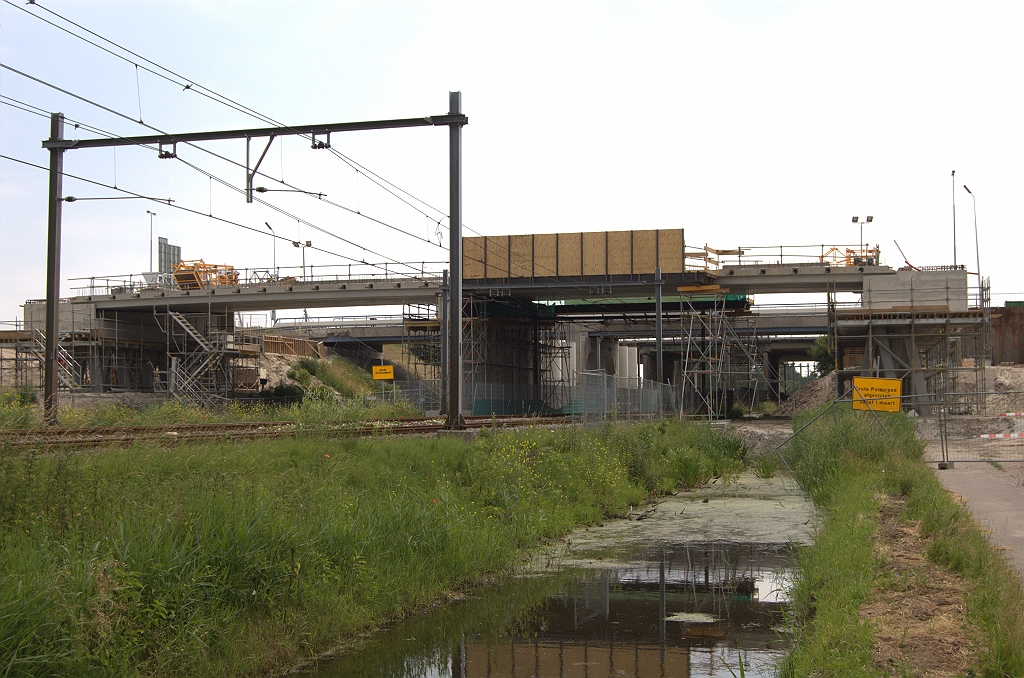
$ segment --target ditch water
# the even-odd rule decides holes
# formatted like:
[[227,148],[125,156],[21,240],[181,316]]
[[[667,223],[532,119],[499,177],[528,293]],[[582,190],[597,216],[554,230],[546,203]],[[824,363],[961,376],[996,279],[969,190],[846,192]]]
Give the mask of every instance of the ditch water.
[[321,660],[306,670],[309,675],[354,678],[638,678],[770,676],[790,641],[784,616],[795,548],[810,540],[815,518],[809,503],[784,482],[745,479],[726,490],[681,494],[660,504],[656,513],[643,521],[611,521],[603,526],[577,531],[558,547],[538,555],[522,575],[504,583],[472,592],[469,597],[415,617],[373,635],[341,656]]

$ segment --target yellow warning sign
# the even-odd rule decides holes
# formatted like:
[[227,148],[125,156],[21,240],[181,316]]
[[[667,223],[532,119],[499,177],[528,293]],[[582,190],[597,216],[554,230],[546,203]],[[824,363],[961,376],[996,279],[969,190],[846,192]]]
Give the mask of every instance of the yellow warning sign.
[[394,380],[394,367],[390,365],[374,365],[372,368],[372,375],[374,380]]
[[902,380],[898,379],[863,377],[853,377],[853,409],[858,410],[884,412],[899,412],[901,403]]

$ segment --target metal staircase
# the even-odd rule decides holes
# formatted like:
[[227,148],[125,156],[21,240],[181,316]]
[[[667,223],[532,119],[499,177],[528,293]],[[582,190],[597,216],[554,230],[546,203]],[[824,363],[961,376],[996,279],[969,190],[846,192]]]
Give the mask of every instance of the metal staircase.
[[206,406],[219,399],[216,392],[217,388],[216,369],[224,352],[206,337],[179,312],[171,311],[168,314],[198,346],[198,350],[183,354],[176,362],[176,372],[174,388],[176,397]]
[[[60,334],[58,336],[56,368],[59,387],[68,390],[78,389],[82,387],[82,367],[74,357],[60,345]],[[43,331],[36,329],[33,333],[33,354],[40,363],[45,366],[45,353],[46,337]]]

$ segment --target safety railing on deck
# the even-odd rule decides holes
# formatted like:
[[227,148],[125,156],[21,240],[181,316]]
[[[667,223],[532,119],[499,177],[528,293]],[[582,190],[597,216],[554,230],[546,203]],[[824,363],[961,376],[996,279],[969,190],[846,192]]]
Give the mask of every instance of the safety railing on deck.
[[[415,262],[420,265],[410,264],[397,264],[393,262],[340,265],[309,265],[302,267],[248,268],[233,269],[238,281],[231,286],[281,286],[299,284],[334,283],[368,284],[379,282],[423,281],[441,283],[441,269],[447,267],[447,262]],[[74,296],[89,296],[134,293],[149,289],[178,289],[170,274],[149,274],[137,273],[71,278],[70,281],[87,281],[87,284],[71,287]]]

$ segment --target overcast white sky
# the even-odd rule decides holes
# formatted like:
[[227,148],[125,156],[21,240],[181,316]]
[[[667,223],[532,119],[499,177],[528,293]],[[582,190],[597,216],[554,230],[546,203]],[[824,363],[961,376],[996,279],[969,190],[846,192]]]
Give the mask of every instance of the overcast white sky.
[[[956,170],[958,261],[975,268],[973,216],[965,182],[977,196],[981,266],[997,293],[1024,293],[1020,270],[1024,243],[1024,2],[627,2],[72,2],[40,0],[42,5],[196,82],[290,125],[420,116],[447,112],[447,91],[460,89],[470,123],[464,134],[464,220],[483,234],[684,227],[688,245],[736,246],[853,243],[859,238],[850,216],[875,216],[864,240],[881,245],[884,262],[902,266],[895,239],[914,265],[953,263],[951,170]],[[135,68],[32,17],[59,18],[17,0],[0,6],[0,62],[131,116],[146,122],[170,133],[258,126],[252,119],[141,71],[137,85]],[[68,278],[148,270],[149,209],[155,211],[156,232],[182,247],[184,257],[251,267],[272,265],[269,238],[152,203],[122,200],[65,203],[62,292],[72,291]],[[357,259],[375,257],[214,185],[183,164],[135,147],[116,150],[116,185],[213,214],[259,228],[267,221],[281,233]],[[20,316],[19,303],[45,295],[46,173],[0,159],[0,321]],[[447,211],[447,129],[421,128],[333,135],[333,146],[426,202]],[[266,171],[426,238],[434,237],[436,225],[361,178],[335,157],[293,137],[267,154]],[[442,260],[447,253],[300,194],[273,193],[266,199],[341,237],[400,260]],[[146,134],[145,128],[1,69],[0,93],[119,134]],[[44,165],[48,120],[0,105],[0,153]],[[67,152],[65,171],[109,183],[115,179],[115,151],[98,149]],[[179,156],[242,187],[244,171],[195,150],[179,147]],[[67,179],[65,195],[102,196],[114,193]],[[207,143],[219,153],[244,161],[243,141]],[[277,247],[278,266],[301,264],[299,249]],[[312,251],[306,261],[321,266],[345,261]],[[69,128],[68,137],[94,136]]]

